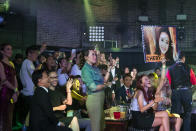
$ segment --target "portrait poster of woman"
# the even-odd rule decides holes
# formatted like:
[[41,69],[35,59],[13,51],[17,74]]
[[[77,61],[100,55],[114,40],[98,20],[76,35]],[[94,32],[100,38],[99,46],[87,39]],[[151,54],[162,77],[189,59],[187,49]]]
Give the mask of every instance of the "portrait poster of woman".
[[144,25],[146,26],[142,26],[142,37],[144,56],[145,62],[162,62],[160,61],[164,58],[168,61],[176,61],[177,59],[177,50],[176,31],[176,27],[172,26],[148,26]]

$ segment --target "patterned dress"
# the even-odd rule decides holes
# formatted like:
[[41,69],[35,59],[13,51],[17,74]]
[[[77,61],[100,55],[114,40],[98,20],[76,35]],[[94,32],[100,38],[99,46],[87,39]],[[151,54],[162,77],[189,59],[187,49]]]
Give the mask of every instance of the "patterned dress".
[[[7,88],[7,86],[6,85],[2,85],[1,84],[2,88],[0,91],[0,131],[12,131],[12,120],[13,114],[14,104],[11,103],[11,99],[13,94],[14,94],[14,91],[11,89]],[[15,74],[16,76],[15,70],[12,66],[5,64],[7,63],[1,62],[4,68],[5,73],[6,77],[6,80],[10,82],[13,85],[15,85]],[[0,80],[1,82],[1,77]]]

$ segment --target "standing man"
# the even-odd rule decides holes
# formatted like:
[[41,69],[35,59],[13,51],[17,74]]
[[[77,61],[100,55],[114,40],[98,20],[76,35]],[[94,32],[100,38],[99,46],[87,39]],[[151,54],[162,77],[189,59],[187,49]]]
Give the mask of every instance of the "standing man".
[[121,73],[119,68],[116,67],[116,60],[115,59],[111,59],[110,63],[111,61],[111,69],[109,77],[109,80],[107,81],[112,82],[112,91],[113,89],[116,94],[116,92],[121,86],[120,81],[121,77]]
[[25,122],[26,117],[29,111],[30,107],[31,100],[34,93],[34,84],[32,80],[32,73],[34,72],[35,68],[34,63],[37,59],[38,55],[38,51],[39,51],[37,47],[35,46],[31,46],[26,49],[26,56],[27,58],[23,61],[22,66],[20,72],[20,79],[22,83],[23,87],[23,89],[21,91],[20,98],[20,102],[21,106],[22,106],[20,110],[20,123],[21,121],[23,125]]
[[[179,52],[178,59],[178,61],[168,69],[168,71],[166,75],[168,79],[172,89],[172,98],[171,96],[172,103],[171,112],[173,113],[182,114],[182,113],[184,114],[180,116],[183,118],[183,131],[191,131],[190,126],[191,128],[190,122],[191,124],[191,112],[192,104],[191,106],[192,100],[192,92],[191,87],[192,85],[196,85],[196,79],[195,75],[193,71],[189,66],[185,64],[185,55],[183,52]],[[182,112],[182,108],[183,106],[184,113]]]

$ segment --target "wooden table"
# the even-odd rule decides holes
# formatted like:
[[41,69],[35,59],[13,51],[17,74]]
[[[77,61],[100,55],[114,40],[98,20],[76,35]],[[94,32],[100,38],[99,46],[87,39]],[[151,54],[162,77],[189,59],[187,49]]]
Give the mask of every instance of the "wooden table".
[[120,120],[112,119],[107,119],[105,120],[105,124],[106,126],[105,131],[127,131],[128,125],[128,120],[122,120],[118,119]]

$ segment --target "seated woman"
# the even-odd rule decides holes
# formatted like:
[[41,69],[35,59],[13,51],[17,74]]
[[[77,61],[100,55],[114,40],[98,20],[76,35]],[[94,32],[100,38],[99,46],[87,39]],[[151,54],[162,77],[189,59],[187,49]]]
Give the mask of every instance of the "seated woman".
[[[157,98],[153,99],[153,93],[148,89],[151,88],[151,83],[147,75],[141,75],[137,80],[137,89],[133,97],[133,99],[131,105],[132,114],[133,122],[133,127],[137,128],[141,128],[143,129],[160,126],[159,131],[169,131],[169,120],[168,113],[165,111],[161,111],[153,113],[148,110],[156,104],[156,103],[161,101],[164,99],[160,97],[155,97]],[[160,83],[158,87],[160,90],[162,87],[162,81],[165,79],[161,79]],[[164,61],[163,64],[165,64]]]
[[67,98],[59,91],[57,87],[58,81],[58,77],[56,71],[50,71],[49,74],[49,81],[50,85],[49,90],[49,94],[51,101],[52,107],[53,105],[53,110],[55,114],[55,115],[59,121],[63,122],[65,125],[66,126],[70,127],[73,131],[80,131],[77,117],[66,117],[66,115],[65,110],[67,106],[65,105],[71,105],[72,103],[71,91],[70,88],[71,88],[73,84],[73,80],[69,79],[66,85],[67,97]]
[[88,118],[88,114],[85,104],[87,96],[86,97],[82,90],[82,82],[80,78],[82,77],[78,76],[70,76],[70,78],[72,78],[74,82],[73,81],[72,91],[71,89],[72,101],[73,99],[72,104],[67,110],[69,110],[68,112],[70,111],[74,113],[72,114],[78,118],[78,120],[80,129],[85,129],[85,131],[91,131],[90,119]]

